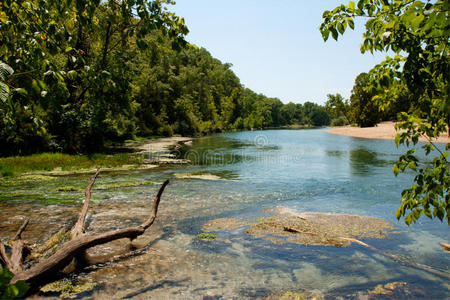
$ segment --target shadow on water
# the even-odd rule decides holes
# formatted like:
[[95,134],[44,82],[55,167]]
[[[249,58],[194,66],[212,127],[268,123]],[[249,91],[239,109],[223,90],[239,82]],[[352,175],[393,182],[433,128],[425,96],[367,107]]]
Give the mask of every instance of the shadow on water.
[[252,162],[258,159],[256,156],[260,153],[272,152],[281,149],[278,145],[269,144],[265,139],[261,142],[256,140],[252,143],[245,141],[224,137],[206,137],[201,139],[195,140],[193,146],[184,146],[174,150],[170,153],[178,158],[190,160],[192,165],[229,165],[247,162]]

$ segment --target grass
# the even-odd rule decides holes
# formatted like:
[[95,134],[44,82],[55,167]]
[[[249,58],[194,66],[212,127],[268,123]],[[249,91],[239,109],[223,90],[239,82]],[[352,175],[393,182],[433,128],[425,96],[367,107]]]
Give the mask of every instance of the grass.
[[60,169],[64,171],[72,171],[82,169],[88,169],[100,167],[119,167],[125,165],[139,164],[140,161],[138,157],[130,153],[119,153],[110,155],[104,154],[78,155],[73,155],[58,153],[42,153],[28,156],[19,156],[0,158],[0,175],[4,177],[9,176],[18,175],[24,173],[36,171],[52,171],[56,169]]

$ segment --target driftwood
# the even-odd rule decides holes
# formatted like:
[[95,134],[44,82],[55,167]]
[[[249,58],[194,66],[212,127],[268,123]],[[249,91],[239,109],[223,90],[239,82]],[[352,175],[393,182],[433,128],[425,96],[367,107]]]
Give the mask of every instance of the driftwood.
[[91,196],[91,190],[98,175],[100,170],[95,173],[85,191],[86,198],[83,205],[76,223],[70,233],[70,240],[61,245],[50,257],[42,259],[29,269],[24,269],[23,262],[26,261],[41,258],[45,252],[61,242],[63,236],[67,236],[64,231],[58,233],[42,246],[33,250],[26,242],[22,240],[21,235],[29,222],[28,218],[23,224],[17,232],[15,236],[10,242],[12,248],[10,258],[6,253],[4,245],[0,242],[0,263],[14,274],[11,284],[21,280],[27,282],[31,287],[36,287],[52,279],[54,275],[61,271],[75,260],[83,258],[86,254],[86,250],[92,247],[106,243],[115,240],[125,238],[132,240],[144,233],[155,221],[162,193],[169,182],[169,179],[163,183],[154,199],[151,213],[148,218],[141,225],[98,234],[85,234],[85,221]]
[[353,238],[349,238],[341,237],[341,239],[346,240],[350,242],[358,244],[382,255],[400,263],[432,274],[448,279],[450,279],[450,275],[446,273],[439,271],[423,265],[418,264],[408,261],[406,261],[386,251],[378,249],[370,245],[359,240]]
[[439,243],[444,249],[446,251],[450,251],[450,244],[449,244],[442,242],[440,243]]
[[290,227],[286,226],[282,229],[284,229],[284,231],[296,233],[311,235],[317,235],[316,233],[312,232],[310,232],[302,231],[293,227]]

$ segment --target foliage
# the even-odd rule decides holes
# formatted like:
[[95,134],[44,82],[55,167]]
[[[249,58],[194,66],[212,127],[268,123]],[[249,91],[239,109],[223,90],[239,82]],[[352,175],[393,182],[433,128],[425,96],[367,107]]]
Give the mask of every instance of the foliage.
[[355,80],[355,84],[352,90],[352,93],[350,99],[351,118],[354,123],[361,127],[370,127],[376,125],[381,119],[381,115],[378,106],[371,100],[375,95],[371,91],[367,89],[369,86],[368,79],[368,75],[365,73],[360,73]]
[[134,0],[116,1],[83,0],[79,1],[43,1],[39,0],[19,1],[7,1],[2,2],[0,9],[1,51],[0,60],[14,71],[5,81],[2,77],[2,101],[4,97],[5,85],[10,89],[9,99],[0,103],[0,111],[3,122],[0,134],[1,152],[22,154],[42,150],[61,150],[75,152],[95,149],[103,145],[105,138],[123,139],[133,135],[133,125],[129,118],[134,108],[129,99],[131,74],[125,63],[133,53],[129,50],[131,44],[136,52],[147,47],[144,37],[157,28],[170,39],[173,48],[180,49],[185,43],[182,36],[188,32],[182,19],[165,10],[165,5],[173,3],[169,0],[157,1]]
[[349,118],[350,110],[350,106],[348,100],[344,100],[340,94],[331,95],[333,94],[328,94],[327,97],[328,100],[325,104],[325,109],[330,116],[331,120],[331,126],[342,126],[350,124],[350,116]]
[[77,153],[98,152],[107,143],[117,143],[140,136],[202,135],[222,131],[284,126],[297,123],[318,126],[329,125],[329,118],[321,105],[285,105],[278,99],[258,94],[244,87],[231,69],[231,65],[213,58],[208,51],[186,43],[183,38],[188,31],[182,19],[165,9],[172,1],[149,0],[103,1],[96,0],[64,1],[23,0],[19,1],[4,1],[0,7],[0,29],[3,33],[0,39],[0,97],[0,155],[22,155],[45,151]]
[[14,274],[9,271],[8,269],[4,269],[0,268],[0,299],[10,299],[23,298],[27,292],[29,288],[28,284],[23,281],[18,281],[14,284],[10,284],[11,279],[14,277]]
[[409,170],[416,172],[414,184],[402,193],[402,204],[396,213],[397,218],[405,217],[406,225],[414,222],[423,214],[431,218],[436,217],[442,221],[445,219],[450,224],[448,153],[449,144],[442,150],[431,141],[448,130],[450,121],[449,86],[449,34],[450,26],[448,22],[449,2],[441,0],[434,1],[386,0],[361,0],[356,3],[351,0],[348,5],[340,5],[332,11],[325,11],[320,29],[325,42],[331,34],[336,41],[339,35],[344,33],[347,27],[354,28],[354,18],[362,17],[367,20],[361,52],[391,51],[395,54],[373,68],[367,75],[367,85],[362,89],[374,96],[372,99],[381,110],[386,110],[392,107],[394,103],[401,104],[410,102],[410,108],[400,114],[397,129],[403,130],[397,135],[396,142],[397,146],[404,144],[416,146],[420,136],[426,137],[429,142],[422,146],[427,155],[434,155],[432,163],[421,161],[415,153],[416,148],[410,149],[401,156],[394,167],[395,174]]

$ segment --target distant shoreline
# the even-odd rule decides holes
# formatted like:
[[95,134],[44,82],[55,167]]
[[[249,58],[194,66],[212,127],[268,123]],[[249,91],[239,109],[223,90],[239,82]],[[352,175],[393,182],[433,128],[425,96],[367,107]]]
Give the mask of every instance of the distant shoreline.
[[[359,138],[373,139],[394,140],[397,133],[394,127],[395,123],[390,121],[386,122],[383,122],[374,127],[369,127],[363,128],[347,126],[337,127],[332,128],[326,131],[327,132],[332,134],[341,135]],[[443,133],[437,140],[433,140],[433,142],[442,143],[450,143],[450,139],[447,133]],[[419,141],[425,142],[429,141],[425,138],[420,136]]]

